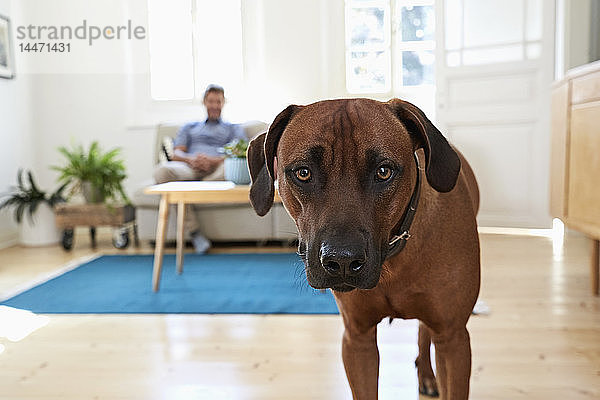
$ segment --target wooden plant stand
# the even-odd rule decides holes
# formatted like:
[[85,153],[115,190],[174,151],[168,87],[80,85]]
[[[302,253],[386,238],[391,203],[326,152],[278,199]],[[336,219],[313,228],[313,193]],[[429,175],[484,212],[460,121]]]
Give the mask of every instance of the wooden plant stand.
[[102,204],[60,204],[55,207],[55,219],[57,227],[63,230],[62,235],[62,245],[65,250],[71,250],[74,243],[74,228],[78,226],[88,226],[90,229],[91,246],[96,248],[96,228],[100,226],[110,226],[118,229],[113,236],[113,246],[119,249],[125,249],[129,244],[130,231],[133,231],[135,245],[139,247],[139,241],[135,216],[135,209],[132,205],[109,206]]

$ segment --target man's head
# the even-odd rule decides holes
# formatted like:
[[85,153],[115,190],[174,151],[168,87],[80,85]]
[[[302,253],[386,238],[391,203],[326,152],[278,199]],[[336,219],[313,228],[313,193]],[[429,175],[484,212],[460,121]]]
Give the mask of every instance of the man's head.
[[448,192],[454,187],[460,168],[460,160],[442,135],[415,105],[396,99],[384,103],[363,99],[349,99],[320,102],[306,106],[289,106],[275,118],[269,130],[252,141],[248,150],[248,161],[252,178],[250,197],[253,206],[259,215],[265,215],[273,204],[274,180],[278,177],[278,189],[284,205],[298,227],[300,238],[299,252],[305,263],[308,283],[315,288],[332,288],[338,291],[373,288],[378,284],[383,263],[388,253],[389,241],[409,202],[416,181],[417,167],[412,153],[421,147],[425,153],[427,181],[438,192]]
[[217,120],[220,118],[222,109],[225,103],[224,91],[223,87],[216,85],[209,85],[205,91],[203,103],[206,108],[207,112],[207,118],[210,120]]

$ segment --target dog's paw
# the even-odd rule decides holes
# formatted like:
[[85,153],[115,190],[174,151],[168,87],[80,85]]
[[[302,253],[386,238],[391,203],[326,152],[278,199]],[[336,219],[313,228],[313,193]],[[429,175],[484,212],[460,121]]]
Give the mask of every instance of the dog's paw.
[[431,397],[439,397],[439,394],[435,377],[419,377],[419,390],[420,394],[425,395]]
[[435,376],[432,368],[430,359],[428,354],[424,359],[420,354],[415,361],[415,364],[417,371],[419,390],[420,394],[431,397],[439,397],[439,393]]

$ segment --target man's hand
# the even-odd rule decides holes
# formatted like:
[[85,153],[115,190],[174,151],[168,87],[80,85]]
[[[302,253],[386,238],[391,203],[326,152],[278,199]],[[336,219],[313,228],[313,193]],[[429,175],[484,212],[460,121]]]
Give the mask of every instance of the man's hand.
[[200,154],[192,155],[187,152],[187,147],[183,146],[176,146],[174,152],[173,161],[182,161],[188,164],[189,166],[203,175],[207,175],[215,171],[219,165],[223,162],[223,157],[215,156],[217,157],[209,156],[204,154]]
[[221,162],[223,162],[223,157],[215,157],[209,156],[202,154],[198,154],[192,157],[191,157],[188,163],[192,168],[203,174],[209,174],[215,171]]

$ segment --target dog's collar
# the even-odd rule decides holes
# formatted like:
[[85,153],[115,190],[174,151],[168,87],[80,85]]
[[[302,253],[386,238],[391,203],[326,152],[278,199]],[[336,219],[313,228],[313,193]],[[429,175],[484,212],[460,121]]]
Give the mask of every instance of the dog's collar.
[[410,229],[412,223],[417,210],[417,208],[420,196],[420,186],[421,174],[418,157],[415,152],[414,156],[416,163],[417,170],[415,187],[414,189],[408,205],[401,220],[400,228],[396,231],[398,232],[392,236],[388,244],[388,252],[387,259],[397,254],[404,249],[409,238],[411,238]]

